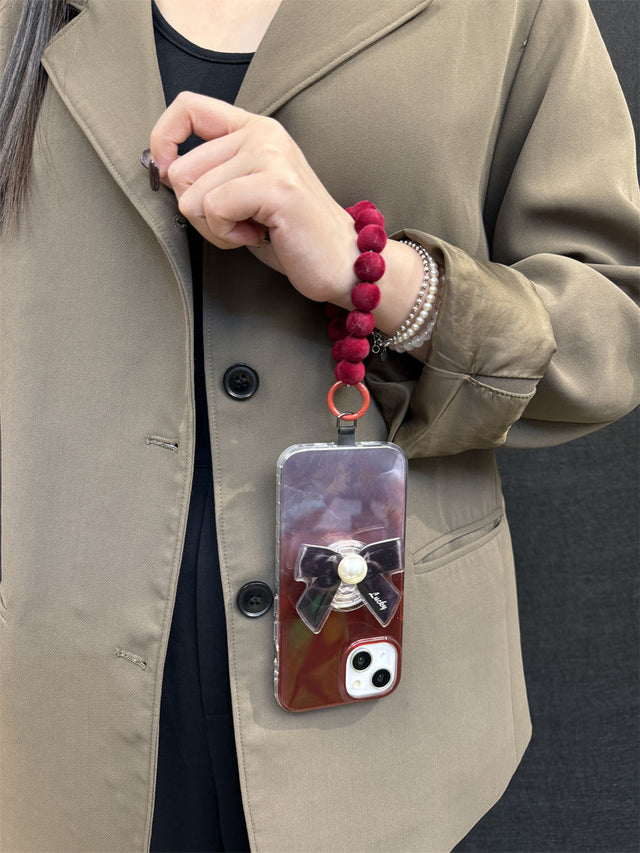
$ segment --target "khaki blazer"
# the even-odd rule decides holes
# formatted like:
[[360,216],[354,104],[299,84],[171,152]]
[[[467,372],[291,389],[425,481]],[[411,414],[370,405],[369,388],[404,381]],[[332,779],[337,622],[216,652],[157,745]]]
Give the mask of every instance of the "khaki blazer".
[[[398,691],[382,700],[297,715],[280,710],[273,697],[273,628],[271,615],[248,620],[236,606],[236,591],[252,578],[273,583],[275,467],[280,452],[292,443],[334,440],[335,426],[324,401],[333,377],[323,311],[243,250],[205,252],[204,330],[216,508],[240,776],[252,850],[262,852],[448,851],[501,795],[527,746],[530,728],[520,651],[513,563],[492,447],[551,445],[586,433],[628,412],[638,401],[638,312],[629,295],[637,279],[638,199],[631,126],[617,81],[586,4],[575,0],[284,0],[247,73],[237,104],[283,122],[333,196],[344,205],[369,197],[384,211],[390,233],[409,235],[433,251],[446,269],[446,295],[426,366],[405,355],[369,363],[368,381],[377,402],[358,427],[360,440],[393,438],[410,456],[403,678]],[[88,0],[46,49],[43,64],[50,77],[35,139],[31,191],[18,225],[4,233],[0,250],[0,411],[2,435],[2,580],[0,588],[0,850],[6,851],[143,851],[149,848],[161,681],[189,503],[194,447],[193,314],[186,227],[169,189],[153,194],[138,158],[164,105],[148,0]],[[226,367],[248,362],[260,373],[259,392],[243,403],[226,396],[221,380]],[[0,6],[0,37],[5,58],[23,4],[10,0]]]

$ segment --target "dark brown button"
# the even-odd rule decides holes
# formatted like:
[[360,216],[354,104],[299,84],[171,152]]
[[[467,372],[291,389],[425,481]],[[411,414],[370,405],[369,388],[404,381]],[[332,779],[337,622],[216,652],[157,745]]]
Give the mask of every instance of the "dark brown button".
[[252,618],[260,617],[269,611],[273,602],[273,594],[269,586],[265,583],[261,581],[251,581],[241,587],[237,595],[237,603],[240,610],[245,616]]
[[152,156],[149,148],[146,148],[142,153],[140,159],[142,165],[149,170],[149,174],[150,186],[153,191],[158,191],[160,187],[160,183],[159,170],[155,160]]
[[257,372],[250,365],[243,363],[239,363],[231,366],[225,371],[223,379],[223,386],[228,395],[239,400],[247,399],[253,396],[257,390],[259,385],[259,377]]

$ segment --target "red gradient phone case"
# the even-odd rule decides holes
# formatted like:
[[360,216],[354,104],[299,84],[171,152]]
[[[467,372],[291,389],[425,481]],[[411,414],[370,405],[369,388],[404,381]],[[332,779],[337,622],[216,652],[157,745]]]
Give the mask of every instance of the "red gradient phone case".
[[293,711],[321,708],[390,694],[399,683],[401,659],[406,481],[406,458],[401,448],[389,443],[367,442],[349,446],[330,444],[297,445],[286,449],[278,461],[278,497],[275,694],[282,708]]

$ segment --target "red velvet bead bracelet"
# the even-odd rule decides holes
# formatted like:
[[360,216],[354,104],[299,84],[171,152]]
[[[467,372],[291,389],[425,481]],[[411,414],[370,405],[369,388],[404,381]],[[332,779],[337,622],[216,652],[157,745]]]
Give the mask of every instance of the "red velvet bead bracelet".
[[360,254],[353,265],[357,281],[350,295],[355,310],[349,311],[329,303],[326,309],[329,320],[329,336],[333,340],[332,355],[336,363],[335,378],[346,385],[355,385],[363,380],[365,373],[363,360],[368,355],[370,347],[367,338],[373,331],[376,322],[371,312],[380,302],[381,294],[377,282],[385,273],[385,261],[381,254],[387,242],[384,219],[373,203],[368,201],[361,201],[346,210],[352,216],[357,234],[357,243]]

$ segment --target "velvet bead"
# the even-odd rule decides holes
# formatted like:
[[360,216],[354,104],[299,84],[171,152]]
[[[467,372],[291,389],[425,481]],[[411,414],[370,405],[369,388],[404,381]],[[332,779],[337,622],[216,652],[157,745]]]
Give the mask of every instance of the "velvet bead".
[[357,240],[357,246],[361,252],[369,251],[378,252],[382,252],[387,242],[387,236],[383,227],[373,224],[368,224],[359,232]]
[[361,311],[370,311],[376,308],[380,302],[381,296],[380,288],[377,284],[364,282],[359,282],[353,289],[351,293],[351,299],[355,308]]
[[365,337],[357,337],[349,335],[340,341],[341,357],[335,361],[344,360],[355,362],[362,361],[369,353],[370,349],[369,340]]
[[346,209],[351,216],[357,235],[357,243],[360,254],[354,264],[354,272],[358,281],[351,291],[351,299],[354,309],[349,312],[335,305],[326,305],[326,312],[329,319],[329,334],[334,343],[331,350],[333,359],[337,362],[335,370],[336,379],[346,385],[355,385],[364,380],[365,372],[363,361],[369,353],[371,347],[367,338],[374,330],[375,322],[372,312],[379,304],[381,297],[380,288],[375,284],[384,274],[386,265],[381,253],[387,242],[383,217],[372,202],[364,200]]
[[384,274],[386,267],[385,262],[382,256],[375,252],[364,252],[358,256],[355,262],[354,267],[355,274],[359,281],[374,282],[379,280]]
[[343,338],[347,335],[346,320],[343,318],[333,318],[328,325],[328,333],[330,338],[335,341]]
[[325,303],[325,310],[326,316],[330,319],[347,318],[348,310],[341,307],[337,305],[330,303]]
[[354,363],[349,361],[343,360],[336,365],[335,372],[335,376],[338,381],[342,382],[346,385],[354,385],[363,380],[365,375],[365,368],[363,362]]
[[366,209],[370,209],[377,210],[376,206],[371,201],[363,200],[358,202],[354,205],[350,207],[346,208],[346,210],[352,217],[355,220],[357,216],[362,210]]
[[346,328],[349,333],[358,337],[365,337],[372,333],[375,326],[375,319],[371,313],[354,310],[348,316],[346,322]]
[[338,362],[344,359],[344,342],[347,338],[341,338],[334,342],[331,348],[331,355],[334,361]]
[[354,222],[355,230],[359,233],[365,226],[372,224],[377,225],[384,228],[385,224],[384,218],[378,210],[374,209],[365,209],[357,214]]

